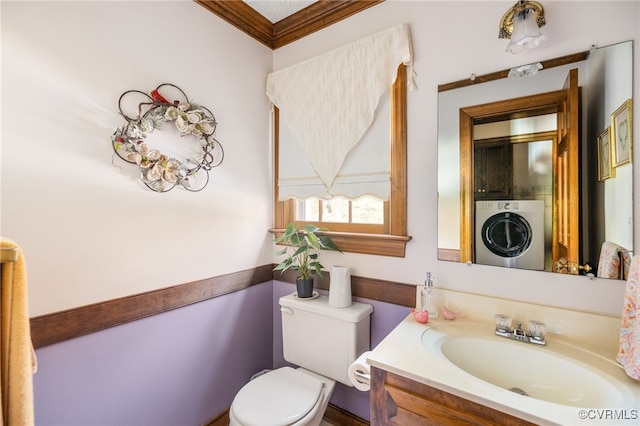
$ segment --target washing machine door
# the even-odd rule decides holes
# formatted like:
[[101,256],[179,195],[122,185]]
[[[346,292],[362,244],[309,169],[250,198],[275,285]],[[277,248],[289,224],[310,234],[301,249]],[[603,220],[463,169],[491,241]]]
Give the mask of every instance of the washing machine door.
[[482,226],[481,237],[486,248],[496,255],[505,258],[512,258],[520,256],[526,252],[531,245],[532,237],[532,228],[528,221],[522,216],[516,213],[510,212],[500,212],[489,217]]

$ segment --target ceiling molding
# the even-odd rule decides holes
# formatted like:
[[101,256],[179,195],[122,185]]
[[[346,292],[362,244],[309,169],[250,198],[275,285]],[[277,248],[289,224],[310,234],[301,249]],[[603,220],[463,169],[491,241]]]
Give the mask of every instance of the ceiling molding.
[[320,0],[301,10],[277,22],[273,23],[242,1],[202,0],[193,0],[197,3],[234,26],[270,48],[274,50],[342,20],[380,3],[385,0]]

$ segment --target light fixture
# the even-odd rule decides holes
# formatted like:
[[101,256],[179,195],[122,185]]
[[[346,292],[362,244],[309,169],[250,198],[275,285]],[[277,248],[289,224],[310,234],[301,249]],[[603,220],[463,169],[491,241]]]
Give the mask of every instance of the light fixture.
[[539,62],[536,63],[524,65],[510,69],[507,77],[509,78],[516,79],[525,77],[529,77],[537,74],[539,70],[543,69],[543,65]]
[[544,10],[541,4],[535,1],[520,0],[504,14],[500,22],[499,34],[499,38],[510,39],[509,43],[506,50],[512,53],[518,53],[525,49],[532,49],[538,46],[546,37],[541,33],[539,28],[545,25],[545,21]]

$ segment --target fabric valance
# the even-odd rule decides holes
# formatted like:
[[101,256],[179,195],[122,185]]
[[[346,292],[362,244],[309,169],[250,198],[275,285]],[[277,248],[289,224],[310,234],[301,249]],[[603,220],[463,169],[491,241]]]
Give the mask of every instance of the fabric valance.
[[[321,185],[326,196],[334,193],[334,186],[346,180],[337,178],[349,154],[363,137],[374,120],[382,95],[388,93],[397,76],[397,69],[400,64],[407,65],[410,87],[413,87],[412,57],[409,27],[404,23],[366,38],[270,74],[267,79],[267,95],[280,111],[280,125],[286,127],[299,146],[316,178],[314,185]],[[357,175],[367,176],[364,180],[376,180],[385,173],[388,187],[389,161],[382,172],[378,164],[374,166],[375,170],[341,174],[357,180]],[[387,132],[384,151],[388,158],[389,137]],[[296,161],[286,156],[281,158],[281,168],[284,162]],[[300,180],[309,183],[308,174],[303,173]],[[389,115],[379,114],[388,126]],[[306,198],[293,191],[290,195],[297,198]],[[285,178],[289,184],[295,181],[295,176]],[[368,158],[363,158],[365,163],[370,162],[372,153]]]

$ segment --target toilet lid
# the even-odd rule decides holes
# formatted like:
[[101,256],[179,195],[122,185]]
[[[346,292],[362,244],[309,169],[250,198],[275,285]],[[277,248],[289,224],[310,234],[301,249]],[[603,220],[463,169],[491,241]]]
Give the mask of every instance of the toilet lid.
[[321,396],[323,383],[317,379],[311,376],[290,367],[283,367],[262,375],[246,384],[237,394],[232,404],[234,417],[244,425],[249,426],[262,426],[266,425],[279,426],[291,425],[301,419],[314,408]]

